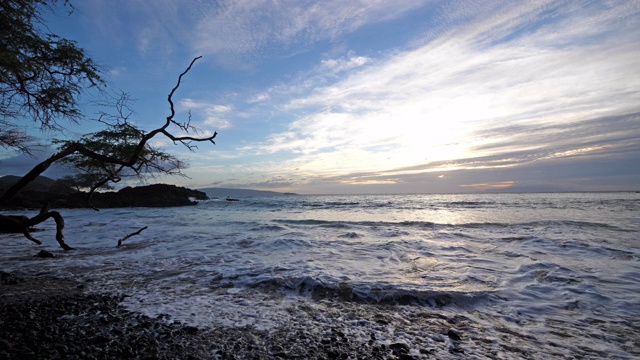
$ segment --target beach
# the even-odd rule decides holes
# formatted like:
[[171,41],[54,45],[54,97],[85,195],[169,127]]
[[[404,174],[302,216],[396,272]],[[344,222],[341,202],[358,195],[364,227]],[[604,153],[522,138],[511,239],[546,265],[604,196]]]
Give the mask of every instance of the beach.
[[[462,341],[447,324],[456,320],[434,317],[442,324],[441,331],[449,329],[447,335],[442,337],[444,346],[446,336],[454,342],[440,349],[413,349],[401,342],[384,345],[376,344],[375,333],[371,334],[370,341],[362,342],[354,341],[337,328],[328,329],[323,333],[306,331],[302,328],[283,330],[272,333],[255,331],[249,328],[201,329],[177,322],[170,322],[168,316],[153,318],[131,312],[119,305],[123,297],[86,293],[83,285],[75,281],[44,277],[20,277],[3,271],[0,275],[0,359],[42,358],[53,359],[211,359],[286,358],[365,359],[413,359],[436,354],[443,350],[455,353],[464,353],[463,349],[451,344]],[[383,327],[393,320],[384,317],[383,311],[371,320]]]
[[[53,359],[276,359],[300,358],[321,359],[408,359],[431,358],[537,358],[536,354],[526,353],[517,343],[536,341],[509,332],[505,329],[501,339],[483,333],[482,329],[467,318],[451,313],[425,311],[412,323],[404,323],[395,313],[395,307],[361,305],[351,308],[353,312],[344,314],[338,308],[332,313],[314,314],[309,308],[309,326],[305,326],[305,319],[301,319],[287,329],[270,332],[246,328],[199,328],[170,320],[170,316],[164,314],[154,318],[128,311],[120,304],[124,297],[105,294],[86,293],[84,285],[70,280],[42,277],[20,277],[7,273],[2,273],[0,305],[0,359],[44,358]],[[318,319],[331,317],[342,322],[318,329]],[[418,334],[426,339],[423,344],[408,344],[405,337]],[[371,330],[368,340],[363,340],[359,327]],[[398,328],[393,332],[387,331],[391,327]],[[564,357],[561,352],[554,355]]]

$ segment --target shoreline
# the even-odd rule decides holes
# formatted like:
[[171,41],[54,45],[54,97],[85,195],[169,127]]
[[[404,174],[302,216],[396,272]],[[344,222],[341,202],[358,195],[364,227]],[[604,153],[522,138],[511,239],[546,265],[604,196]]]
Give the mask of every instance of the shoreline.
[[195,327],[162,313],[152,317],[127,309],[123,304],[131,299],[127,295],[109,294],[88,291],[89,285],[70,279],[53,278],[46,275],[17,275],[0,271],[0,359],[44,358],[49,359],[345,359],[444,359],[479,358],[522,359],[573,358],[596,359],[616,357],[629,360],[638,354],[632,347],[633,337],[608,349],[584,346],[580,335],[560,325],[547,328],[549,337],[539,338],[496,323],[490,326],[486,320],[452,310],[429,308],[410,314],[405,307],[324,301],[297,304],[298,315],[283,326],[267,330],[258,330],[252,327]]
[[409,348],[401,344],[381,345],[371,341],[363,343],[349,339],[343,332],[336,330],[319,335],[299,330],[268,332],[257,331],[250,328],[223,328],[201,329],[174,321],[163,315],[153,318],[127,310],[120,304],[124,296],[87,292],[83,284],[69,279],[52,278],[45,276],[24,276],[0,271],[0,359],[46,358],[51,359],[113,359],[117,358],[140,359],[236,359],[252,358],[263,359],[299,358],[353,359],[357,358],[378,359],[408,359],[421,358],[426,355],[415,357],[409,354]]

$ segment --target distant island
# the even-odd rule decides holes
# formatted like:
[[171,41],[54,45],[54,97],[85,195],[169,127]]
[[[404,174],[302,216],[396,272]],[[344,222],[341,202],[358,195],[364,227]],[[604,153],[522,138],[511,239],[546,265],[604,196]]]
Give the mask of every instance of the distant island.
[[234,198],[242,198],[264,196],[276,196],[297,195],[297,194],[289,192],[284,193],[271,191],[257,190],[247,189],[225,188],[201,188],[197,190],[204,192],[210,198],[225,198],[229,197]]

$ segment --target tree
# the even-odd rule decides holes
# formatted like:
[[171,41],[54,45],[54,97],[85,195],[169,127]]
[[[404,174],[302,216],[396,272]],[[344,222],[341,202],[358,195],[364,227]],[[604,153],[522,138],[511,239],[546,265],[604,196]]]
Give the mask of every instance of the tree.
[[[73,41],[42,31],[47,28],[40,13],[45,10],[52,10],[57,1],[33,0],[3,0],[0,5],[0,146],[29,153],[31,149],[33,139],[22,130],[27,120],[35,121],[44,130],[60,130],[61,126],[58,120],[63,118],[72,121],[78,121],[82,115],[79,108],[78,97],[84,91],[104,84],[98,65]],[[70,7],[67,1],[64,6]]]
[[[8,0],[0,3],[0,92],[0,124],[3,128],[0,132],[0,145],[26,152],[30,151],[30,137],[19,129],[19,124],[29,117],[40,124],[43,129],[52,130],[62,129],[57,119],[64,118],[79,122],[83,119],[77,97],[88,88],[103,84],[98,67],[74,42],[41,32],[35,25],[43,23],[39,12],[44,8],[50,8],[49,2],[36,0]],[[131,114],[127,104],[128,96],[123,93],[116,105],[116,115],[102,114],[98,120],[105,128],[74,141],[55,141],[59,151],[38,164],[0,196],[0,204],[10,199],[57,161],[74,166],[78,173],[72,178],[89,189],[86,203],[90,204],[91,195],[98,189],[127,176],[143,177],[160,173],[180,175],[185,163],[169,154],[150,145],[150,140],[157,136],[167,137],[175,144],[180,144],[193,151],[197,148],[193,143],[206,142],[215,143],[216,132],[208,136],[197,136],[200,131],[190,124],[190,118],[184,122],[176,121],[173,97],[180,86],[182,79],[200,57],[196,57],[179,76],[176,84],[167,97],[170,113],[159,127],[148,132],[133,126],[129,120]],[[24,216],[0,216],[0,230],[23,233],[28,239],[40,244],[29,232],[29,228],[51,218],[56,221],[56,237],[61,247],[67,250],[72,249],[65,243],[63,234],[64,218],[56,211],[51,211],[45,203],[39,214],[31,218]],[[185,135],[174,135],[176,130]]]

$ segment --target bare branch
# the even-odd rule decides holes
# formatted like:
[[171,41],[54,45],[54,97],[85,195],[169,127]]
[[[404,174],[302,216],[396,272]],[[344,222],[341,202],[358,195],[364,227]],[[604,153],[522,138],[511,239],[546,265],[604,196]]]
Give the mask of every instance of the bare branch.
[[194,63],[201,58],[202,58],[202,56],[198,56],[193,59],[190,64],[184,72],[179,75],[178,80],[176,84],[169,94],[168,97],[168,101],[170,105],[170,109],[171,113],[167,118],[167,122],[164,127],[165,129],[173,119],[175,115],[174,104],[172,100],[172,97],[179,87],[181,83],[183,76],[187,74],[191,69]]
[[145,226],[137,231],[126,236],[119,240],[118,239],[117,247],[120,247],[124,241],[133,236],[138,235],[144,230],[148,228],[149,227]]

